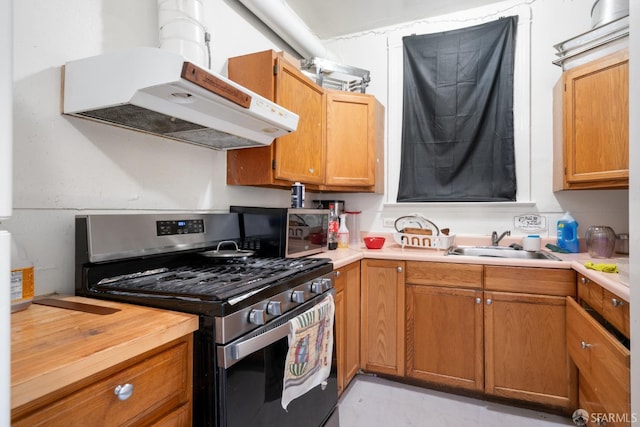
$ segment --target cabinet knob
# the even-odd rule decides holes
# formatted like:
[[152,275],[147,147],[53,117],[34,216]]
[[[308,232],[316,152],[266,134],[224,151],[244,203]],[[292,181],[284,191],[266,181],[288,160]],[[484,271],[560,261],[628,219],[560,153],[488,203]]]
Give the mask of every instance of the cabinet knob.
[[592,344],[586,343],[585,341],[581,341],[581,348],[583,349],[587,349],[592,347]]
[[314,168],[309,168],[309,173],[313,174],[315,172]]
[[482,299],[479,297],[477,297],[475,301],[477,303],[475,304],[480,304],[482,303]]
[[491,305],[492,303],[492,299],[488,298],[486,301],[487,306],[488,305]]
[[582,284],[586,284],[589,283],[589,279],[588,279],[585,277],[581,277],[581,279],[580,279]]
[[125,384],[116,386],[114,390],[114,394],[118,397],[119,400],[123,401],[128,399],[132,396],[134,388],[133,384],[127,383]]
[[397,272],[400,273],[403,271],[402,267],[397,267]]
[[612,298],[611,301],[613,307],[620,307],[624,305],[624,301],[619,300],[615,298]]
[[339,270],[337,270],[334,272],[336,277],[339,277],[341,273]]

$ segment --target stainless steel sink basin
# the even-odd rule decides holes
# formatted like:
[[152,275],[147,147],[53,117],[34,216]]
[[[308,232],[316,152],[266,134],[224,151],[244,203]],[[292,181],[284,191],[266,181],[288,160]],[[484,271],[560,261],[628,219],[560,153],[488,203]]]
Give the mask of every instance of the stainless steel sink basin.
[[446,255],[468,256],[489,257],[503,258],[522,259],[527,259],[550,260],[561,261],[559,258],[548,252],[544,251],[535,251],[537,252],[520,250],[509,247],[491,246],[474,246],[472,247],[451,247],[446,253]]

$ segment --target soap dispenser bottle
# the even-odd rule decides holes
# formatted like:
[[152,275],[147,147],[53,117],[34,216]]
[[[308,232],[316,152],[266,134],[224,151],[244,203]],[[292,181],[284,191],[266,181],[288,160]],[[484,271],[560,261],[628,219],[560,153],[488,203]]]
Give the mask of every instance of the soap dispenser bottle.
[[579,253],[578,226],[577,221],[571,216],[569,212],[567,212],[558,220],[557,227],[557,246],[570,252],[575,253]]

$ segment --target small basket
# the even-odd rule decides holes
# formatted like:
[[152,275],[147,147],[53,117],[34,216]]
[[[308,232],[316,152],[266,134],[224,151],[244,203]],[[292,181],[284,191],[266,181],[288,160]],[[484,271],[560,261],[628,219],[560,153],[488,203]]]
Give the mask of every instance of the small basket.
[[455,245],[455,234],[435,236],[418,234],[394,233],[393,235],[395,242],[403,247],[408,247],[428,249],[435,249],[446,250]]

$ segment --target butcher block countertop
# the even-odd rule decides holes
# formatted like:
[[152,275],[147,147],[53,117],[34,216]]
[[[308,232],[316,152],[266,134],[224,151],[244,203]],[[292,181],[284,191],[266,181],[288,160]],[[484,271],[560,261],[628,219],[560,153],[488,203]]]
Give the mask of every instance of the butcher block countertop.
[[26,310],[11,314],[11,406],[12,410],[71,384],[191,333],[198,329],[198,317],[194,315],[107,301],[71,296],[54,295],[46,298],[50,300],[61,300],[65,303],[71,302],[89,305],[77,308],[113,311],[108,314],[99,314],[32,303]]
[[[626,301],[630,302],[629,272],[627,255],[614,254],[614,258],[606,259],[593,259],[585,252],[570,254],[552,253],[561,260],[537,260],[466,256],[447,256],[444,250],[403,247],[396,243],[391,234],[377,233],[376,236],[382,236],[386,238],[384,246],[377,250],[368,249],[363,245],[358,248],[340,249],[324,252],[313,257],[331,258],[335,269],[362,259],[381,259],[407,261],[420,261],[495,265],[571,269],[575,270]],[[596,263],[615,263],[618,267],[620,273],[606,273],[587,268],[583,265],[587,260]],[[473,237],[457,238],[456,244],[460,246],[490,245],[490,237],[482,238]],[[506,238],[499,244],[503,246],[520,242],[521,237]]]

